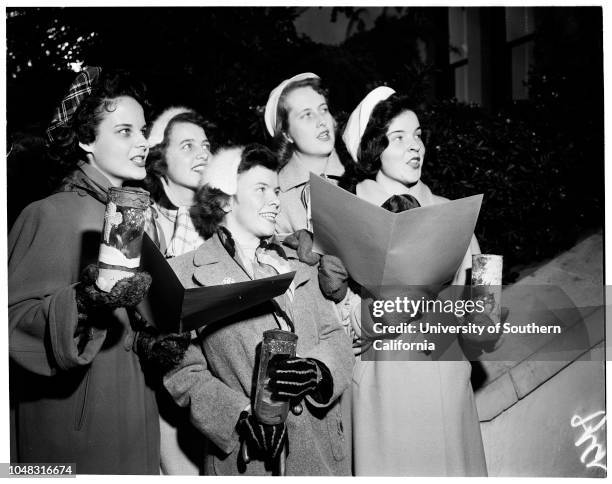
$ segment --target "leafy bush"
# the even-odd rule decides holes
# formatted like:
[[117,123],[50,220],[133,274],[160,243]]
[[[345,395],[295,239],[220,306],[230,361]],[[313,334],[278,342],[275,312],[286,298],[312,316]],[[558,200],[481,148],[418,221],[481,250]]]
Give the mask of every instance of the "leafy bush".
[[513,267],[542,261],[573,245],[585,232],[603,226],[603,137],[596,130],[580,140],[572,130],[577,129],[558,117],[554,119],[555,108],[549,103],[528,102],[514,105],[506,111],[489,114],[478,106],[445,101],[431,107],[421,114],[421,123],[426,129],[427,154],[423,178],[435,192],[453,199],[483,193],[484,199],[476,231],[483,252],[504,254],[505,282],[511,282],[517,275],[510,272]]

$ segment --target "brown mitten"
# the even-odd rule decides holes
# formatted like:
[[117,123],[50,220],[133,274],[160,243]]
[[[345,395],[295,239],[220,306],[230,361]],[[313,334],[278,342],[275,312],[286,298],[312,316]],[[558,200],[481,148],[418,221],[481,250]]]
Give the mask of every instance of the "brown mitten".
[[349,274],[341,260],[337,257],[328,255],[323,255],[319,265],[319,283],[321,290],[325,297],[337,303],[343,300],[347,294]]
[[284,239],[283,244],[297,251],[297,254],[300,261],[309,265],[314,266],[319,262],[320,256],[312,251],[313,243],[313,237],[312,233],[304,229],[302,229],[295,232]]

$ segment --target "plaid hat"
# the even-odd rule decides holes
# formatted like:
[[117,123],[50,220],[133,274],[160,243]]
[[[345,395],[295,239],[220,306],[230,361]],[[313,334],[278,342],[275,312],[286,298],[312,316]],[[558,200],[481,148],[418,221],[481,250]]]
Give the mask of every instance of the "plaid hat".
[[91,93],[92,89],[100,74],[102,68],[93,66],[95,67],[85,67],[77,76],[70,86],[68,91],[62,100],[56,111],[50,124],[46,131],[49,141],[54,142],[54,133],[57,128],[67,126],[70,120],[76,111],[83,99]]

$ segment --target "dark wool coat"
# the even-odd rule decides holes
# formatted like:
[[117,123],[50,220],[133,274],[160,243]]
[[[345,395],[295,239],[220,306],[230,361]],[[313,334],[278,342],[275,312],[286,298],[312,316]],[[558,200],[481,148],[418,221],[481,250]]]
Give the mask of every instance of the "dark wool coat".
[[92,328],[83,334],[77,330],[77,308],[75,298],[75,285],[83,268],[97,259],[108,181],[90,165],[84,165],[77,173],[72,186],[26,207],[12,228],[8,241],[9,338],[11,363],[11,391],[15,404],[17,455],[10,456],[13,462],[76,463],[76,473],[107,474],[159,474],[159,424],[154,392],[146,386],[137,356],[132,351],[133,334],[124,309],[115,310],[101,328]]
[[[222,326],[203,337],[202,346],[191,345],[179,369],[165,377],[164,384],[180,406],[189,406],[193,423],[214,443],[207,458],[206,474],[229,475],[269,475],[270,471],[265,469],[262,461],[254,460],[243,470],[238,467],[239,440],[235,428],[240,414],[251,402],[256,349],[265,330],[277,328],[270,304],[266,303],[229,318]],[[298,341],[297,356],[316,358],[325,364],[333,377],[333,395],[327,403],[319,404],[306,396],[303,414],[296,416],[290,412],[287,420],[289,447],[287,462],[287,475],[350,475],[350,444],[344,434],[341,409],[338,398],[349,385],[353,364],[353,357],[350,342],[337,321],[330,301],[324,299],[319,289],[316,269],[291,259],[292,266],[298,270],[294,279],[295,293],[292,309]],[[187,287],[215,285],[230,281],[236,282],[247,281],[249,277],[236,260],[231,257],[218,236],[214,235],[195,251],[177,257],[169,261],[182,283]],[[276,298],[281,306],[285,298]]]

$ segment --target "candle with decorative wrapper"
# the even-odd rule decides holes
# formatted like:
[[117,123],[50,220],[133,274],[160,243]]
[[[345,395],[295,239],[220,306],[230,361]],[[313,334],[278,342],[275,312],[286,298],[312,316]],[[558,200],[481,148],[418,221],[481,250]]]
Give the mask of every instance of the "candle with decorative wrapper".
[[145,222],[145,212],[150,202],[149,192],[143,189],[130,187],[123,188],[111,187],[109,192],[98,259],[98,277],[95,283],[101,291],[109,292],[119,280],[132,277],[139,267]]
[[494,324],[499,324],[501,321],[501,304],[502,282],[503,256],[490,254],[474,254],[472,257],[472,286],[471,288],[472,300],[476,301],[481,300],[484,302],[485,312]]
[[279,355],[288,358],[295,356],[298,337],[295,333],[278,329],[265,331],[261,347],[258,376],[255,395],[254,414],[260,422],[271,425],[282,423],[286,420],[290,406],[289,401],[283,400],[277,400],[272,398],[272,392],[269,386],[270,375],[274,369],[274,363],[270,364],[273,357]]

